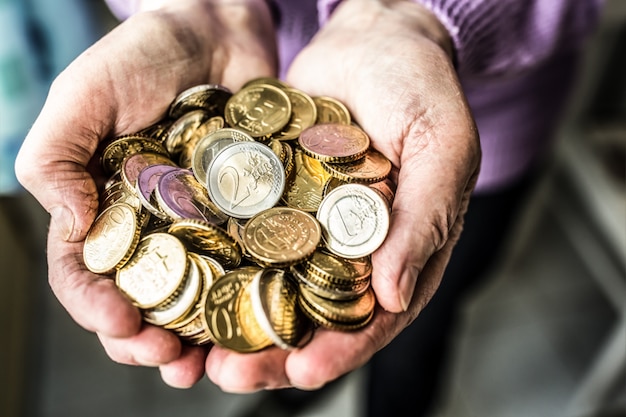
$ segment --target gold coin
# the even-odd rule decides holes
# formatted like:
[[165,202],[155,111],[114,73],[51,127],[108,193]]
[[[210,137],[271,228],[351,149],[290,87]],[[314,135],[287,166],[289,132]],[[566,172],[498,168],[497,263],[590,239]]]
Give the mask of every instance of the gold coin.
[[104,210],[95,220],[86,237],[83,249],[83,256],[86,267],[91,271],[98,274],[109,274],[126,263],[133,253],[139,241],[141,231],[138,227],[136,210],[124,203],[118,203]]
[[384,241],[388,233],[390,221],[390,215],[386,200],[376,191],[363,184],[347,184],[336,188],[325,197],[320,205],[316,216],[322,227],[323,235],[326,246],[330,251],[344,258],[358,258],[366,256],[374,252]]
[[149,152],[158,153],[167,156],[169,156],[167,151],[163,145],[159,142],[143,136],[133,135],[119,136],[106,145],[102,153],[101,160],[101,164],[106,174],[111,174],[121,169],[122,161],[128,156],[137,153]]
[[349,125],[351,122],[351,118],[350,113],[344,104],[334,98],[325,96],[312,97],[317,109],[317,113],[316,124],[337,123]]
[[[299,282],[306,285],[310,290],[322,297],[334,300],[348,300],[358,298],[370,285],[370,275],[359,275],[339,272],[335,274],[322,273],[315,268],[315,263],[311,264],[310,259],[302,263],[291,266],[290,271]],[[345,263],[346,269],[351,269],[355,266]],[[341,261],[345,259],[338,259]]]
[[315,251],[307,261],[305,265],[307,270],[309,270],[314,274],[328,280],[340,283],[344,282],[348,284],[362,280],[370,276],[372,272],[372,266],[370,257],[366,256],[355,259],[347,259],[330,253],[321,249]]
[[170,117],[176,119],[188,112],[200,109],[205,111],[210,116],[223,115],[225,106],[228,99],[232,96],[232,92],[227,88],[223,86],[215,84],[201,84],[189,88],[181,92],[172,102],[168,111]]
[[258,264],[266,266],[288,266],[299,262],[310,256],[319,244],[321,237],[321,229],[317,221],[312,215],[296,209],[285,207],[275,207],[264,211],[251,218],[246,224],[243,235],[243,242],[247,252]]
[[189,268],[183,285],[176,297],[170,300],[166,303],[152,308],[143,310],[143,317],[146,322],[159,326],[164,326],[182,318],[193,308],[202,290],[202,277],[198,266],[195,261],[189,259]]
[[302,313],[297,303],[298,290],[296,285],[283,270],[273,269],[266,269],[262,273],[257,274],[249,286],[253,311],[259,325],[272,340],[275,345],[284,350],[289,350],[305,345],[310,339],[311,328],[310,323]]
[[242,331],[238,313],[238,306],[240,295],[254,277],[261,269],[257,267],[245,267],[232,270],[216,281],[210,288],[205,307],[206,321],[217,345],[240,352],[253,352],[265,347],[265,343],[255,345],[245,337]]
[[247,257],[246,249],[243,242],[243,236],[245,225],[248,220],[242,219],[237,219],[233,217],[230,217],[227,223],[227,230],[230,236],[234,238],[240,246],[242,250],[242,254]]
[[177,119],[168,129],[163,136],[163,142],[170,155],[175,156],[180,154],[188,142],[192,141],[200,126],[209,119],[209,115],[203,110],[195,110],[184,114]]
[[274,77],[257,77],[246,82],[241,88],[245,88],[254,85],[263,84],[267,84],[283,89],[290,87],[286,83]]
[[303,130],[315,124],[317,117],[317,108],[315,103],[312,98],[302,91],[290,87],[283,89],[289,98],[292,108],[292,113],[288,123],[279,131],[272,135],[273,138],[283,141],[297,139]]
[[354,182],[372,184],[386,179],[390,172],[392,167],[391,162],[382,153],[370,148],[364,157],[356,161],[343,164],[322,163],[322,166],[334,177],[346,182]]
[[[192,310],[184,317],[174,322],[164,326],[164,328],[172,330],[184,340],[193,345],[203,345],[211,342],[215,343],[209,328],[205,312],[206,302],[209,290],[217,278],[224,275],[223,269],[219,272],[221,267],[216,261],[208,257],[190,252],[188,255],[193,262],[194,260],[200,269],[202,278],[202,288],[200,297]],[[214,264],[219,265],[218,269],[214,268]]]
[[155,307],[167,301],[177,294],[187,275],[188,264],[187,251],[181,242],[172,235],[164,233],[153,233],[141,239],[137,248],[131,259],[116,273],[116,283],[122,292],[126,294],[137,307],[145,309]]
[[372,289],[370,288],[361,296],[354,300],[343,301],[329,300],[320,297],[312,292],[305,286],[300,286],[300,291],[299,300],[304,311],[309,314],[314,321],[327,328],[339,330],[354,330],[362,328],[372,319],[375,306],[375,297]]
[[157,141],[162,143],[163,135],[175,120],[163,119],[141,130],[134,134],[136,136],[143,136],[151,138]]
[[[251,282],[243,289],[237,304],[237,318],[243,335],[246,340],[258,350],[269,346],[273,344],[272,339],[260,325],[252,306],[251,291]],[[255,277],[259,275],[264,271],[259,271],[255,276]]]
[[294,175],[288,179],[282,198],[282,200],[287,206],[309,212],[316,212],[322,200],[325,182],[332,176],[322,167],[321,162],[308,156],[298,147],[296,147],[293,154],[294,166]]
[[286,93],[279,88],[268,84],[253,84],[238,91],[227,101],[225,112],[225,120],[230,126],[239,128],[256,138],[264,138],[282,129],[289,121],[292,112],[291,103]]
[[140,200],[136,193],[130,190],[120,181],[111,185],[102,192],[101,197],[101,201],[99,207],[100,212],[101,212],[114,205],[119,203],[123,203],[131,206],[138,216],[142,209],[142,205]]
[[184,144],[179,156],[178,163],[179,167],[188,169],[193,167],[193,155],[200,140],[206,136],[224,127],[224,119],[220,116],[214,116],[200,125],[188,142]]
[[169,227],[168,232],[177,237],[187,246],[188,250],[216,258],[221,262],[224,267],[229,268],[237,267],[241,263],[242,253],[241,248],[235,239],[228,233],[216,225],[201,220],[193,219],[180,219],[174,221]]

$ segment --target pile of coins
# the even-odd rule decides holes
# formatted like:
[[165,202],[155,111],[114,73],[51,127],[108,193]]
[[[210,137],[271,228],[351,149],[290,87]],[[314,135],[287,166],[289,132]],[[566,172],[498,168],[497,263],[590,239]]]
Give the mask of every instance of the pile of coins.
[[201,345],[211,342],[240,352],[253,352],[274,345],[287,350],[307,344],[316,326],[345,331],[361,329],[372,319],[376,301],[369,282],[372,270],[370,256],[383,242],[387,235],[393,191],[387,179],[392,164],[371,146],[368,135],[352,122],[345,105],[329,97],[312,97],[273,78],[263,78],[250,81],[234,94],[220,85],[200,85],[182,92],[171,104],[166,118],[136,134],[117,137],[102,144],[98,152],[103,170],[109,177],[101,194],[99,214],[86,237],[83,254],[86,267],[94,273],[114,276],[118,288],[141,310],[145,321],[172,331],[190,344]]

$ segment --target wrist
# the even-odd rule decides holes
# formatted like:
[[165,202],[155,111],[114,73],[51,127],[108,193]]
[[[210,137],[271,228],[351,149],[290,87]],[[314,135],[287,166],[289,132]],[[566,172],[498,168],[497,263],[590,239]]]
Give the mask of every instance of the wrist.
[[448,30],[435,14],[417,0],[325,0],[320,10],[320,24],[324,25],[333,20],[336,15],[340,15],[339,19],[355,21],[355,27],[364,28],[371,24],[379,24],[380,19],[389,19],[396,28],[409,31],[428,40],[439,47],[450,59],[454,61],[454,46],[452,38]]

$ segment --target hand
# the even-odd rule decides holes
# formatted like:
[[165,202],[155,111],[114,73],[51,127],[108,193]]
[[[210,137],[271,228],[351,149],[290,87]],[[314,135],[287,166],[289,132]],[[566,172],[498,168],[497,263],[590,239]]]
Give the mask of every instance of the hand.
[[135,132],[159,120],[177,94],[188,87],[204,83],[218,83],[237,91],[245,81],[255,77],[276,75],[276,55],[271,17],[264,0],[179,0],[152,12],[140,13],[123,23],[79,57],[55,80],[46,103],[23,145],[16,163],[17,177],[51,215],[48,243],[49,281],[55,294],[72,317],[85,329],[96,332],[110,357],[120,363],[159,366],[164,380],[172,386],[188,387],[202,377],[207,350],[202,348],[183,348],[179,340],[170,332],[142,323],[140,314],[116,288],[113,279],[88,272],[82,260],[83,240],[95,217],[98,205],[98,181],[103,180],[96,163],[90,162],[98,144],[103,138]]
[[371,137],[372,145],[387,156],[395,166],[392,175],[397,187],[390,230],[386,241],[373,256],[372,284],[380,305],[372,323],[361,331],[353,333],[317,331],[313,340],[303,349],[288,353],[274,348],[254,354],[240,354],[214,347],[207,360],[207,371],[210,378],[227,391],[244,392],[264,388],[294,386],[306,389],[316,388],[366,363],[375,352],[382,348],[416,318],[435,292],[462,228],[463,217],[478,174],[480,159],[478,134],[452,64],[450,39],[434,16],[417,4],[405,1],[350,0],[342,3],[325,26],[295,60],[288,74],[288,83],[313,95],[329,95],[345,103],[356,120]]

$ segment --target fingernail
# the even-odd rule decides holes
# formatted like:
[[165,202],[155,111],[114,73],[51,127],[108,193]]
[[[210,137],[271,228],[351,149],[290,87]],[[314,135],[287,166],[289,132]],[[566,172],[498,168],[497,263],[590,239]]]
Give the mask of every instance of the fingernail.
[[292,386],[297,389],[305,391],[313,391],[321,389],[325,384],[314,385],[300,384],[296,382],[292,381],[291,382]]
[[416,280],[417,280],[417,270],[414,268],[410,268],[407,270],[405,270],[400,279],[399,284],[399,299],[401,307],[403,311],[407,311],[411,302],[414,293]]
[[50,211],[51,218],[53,222],[55,222],[64,240],[68,241],[72,235],[73,230],[74,226],[74,216],[72,212],[67,207],[63,206],[54,206]]

